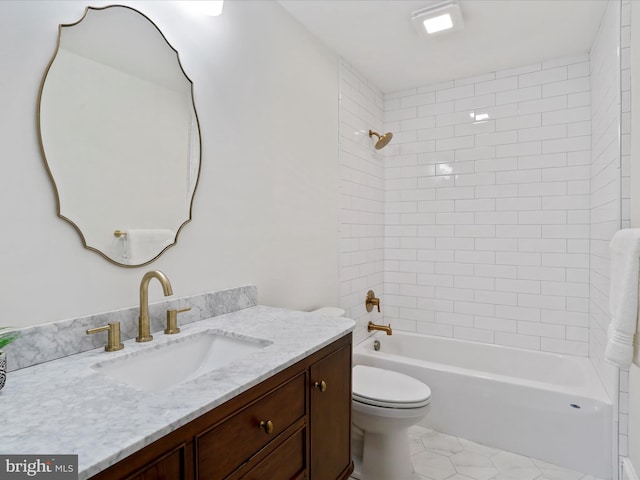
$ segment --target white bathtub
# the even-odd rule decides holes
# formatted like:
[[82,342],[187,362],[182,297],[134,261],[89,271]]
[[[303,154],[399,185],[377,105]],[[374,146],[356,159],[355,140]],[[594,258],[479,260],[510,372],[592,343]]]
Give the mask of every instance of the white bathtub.
[[[399,371],[419,379],[432,389],[431,409],[422,426],[542,460],[607,479],[611,477],[612,403],[603,388],[589,360],[585,358],[395,331],[391,337],[380,332],[354,347],[353,363]],[[379,351],[374,350],[374,340],[379,340],[381,347]]]

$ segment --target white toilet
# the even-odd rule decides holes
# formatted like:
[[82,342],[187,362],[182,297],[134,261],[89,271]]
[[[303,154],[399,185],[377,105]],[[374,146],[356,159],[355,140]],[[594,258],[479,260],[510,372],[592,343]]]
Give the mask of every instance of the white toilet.
[[[431,397],[431,391],[429,387],[417,379],[398,372],[356,364],[352,370],[352,420],[354,425],[363,430],[364,436],[363,456],[360,470],[352,475],[361,480],[411,480],[414,472],[410,457],[408,429],[423,419],[427,413]],[[334,307],[323,307],[311,312],[336,318],[345,316],[345,310]]]
[[408,480],[412,478],[413,468],[410,457],[408,429],[420,421],[427,414],[432,392],[429,387],[415,378],[393,371],[361,365],[355,365],[352,371],[353,392],[352,397],[352,422],[364,431],[364,444],[360,480]]

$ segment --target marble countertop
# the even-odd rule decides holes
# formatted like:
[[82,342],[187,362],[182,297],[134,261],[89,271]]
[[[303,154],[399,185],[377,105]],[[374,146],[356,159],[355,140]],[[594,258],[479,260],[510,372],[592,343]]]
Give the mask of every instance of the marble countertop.
[[[126,348],[117,352],[106,352],[101,348],[10,372],[4,389],[0,391],[0,453],[5,454],[79,454],[79,479],[86,479],[300,360],[353,330],[355,323],[347,318],[330,318],[308,313],[262,306],[256,306],[182,326],[178,335],[155,333],[153,342],[139,344],[132,340],[124,342]],[[164,391],[149,393],[109,380],[90,367],[94,364],[144,349],[155,348],[169,341],[207,330],[217,330],[233,336],[243,336],[271,341],[269,345],[223,367]],[[162,365],[158,365],[158,375],[162,375]]]

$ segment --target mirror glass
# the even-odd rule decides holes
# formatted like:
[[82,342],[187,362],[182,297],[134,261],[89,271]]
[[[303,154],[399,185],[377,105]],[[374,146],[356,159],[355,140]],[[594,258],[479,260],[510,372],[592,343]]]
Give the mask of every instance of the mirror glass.
[[110,6],[103,8],[88,7],[82,19],[73,24],[60,25],[58,48],[43,78],[38,109],[38,121],[42,152],[56,192],[58,215],[76,227],[85,247],[97,252],[118,265],[137,266],[151,262],[176,242],[179,231],[191,218],[191,208],[200,168],[200,131],[193,99],[192,83],[183,71],[178,55],[155,25],[146,16],[127,6]]

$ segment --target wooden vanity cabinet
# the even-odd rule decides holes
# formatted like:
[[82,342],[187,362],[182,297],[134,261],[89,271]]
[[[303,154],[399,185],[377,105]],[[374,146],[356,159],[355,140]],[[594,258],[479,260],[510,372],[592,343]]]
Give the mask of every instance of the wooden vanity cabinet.
[[353,469],[350,444],[351,430],[351,367],[352,335],[348,334],[333,343],[124,459],[93,477],[97,480],[298,480],[342,480],[348,478]]

